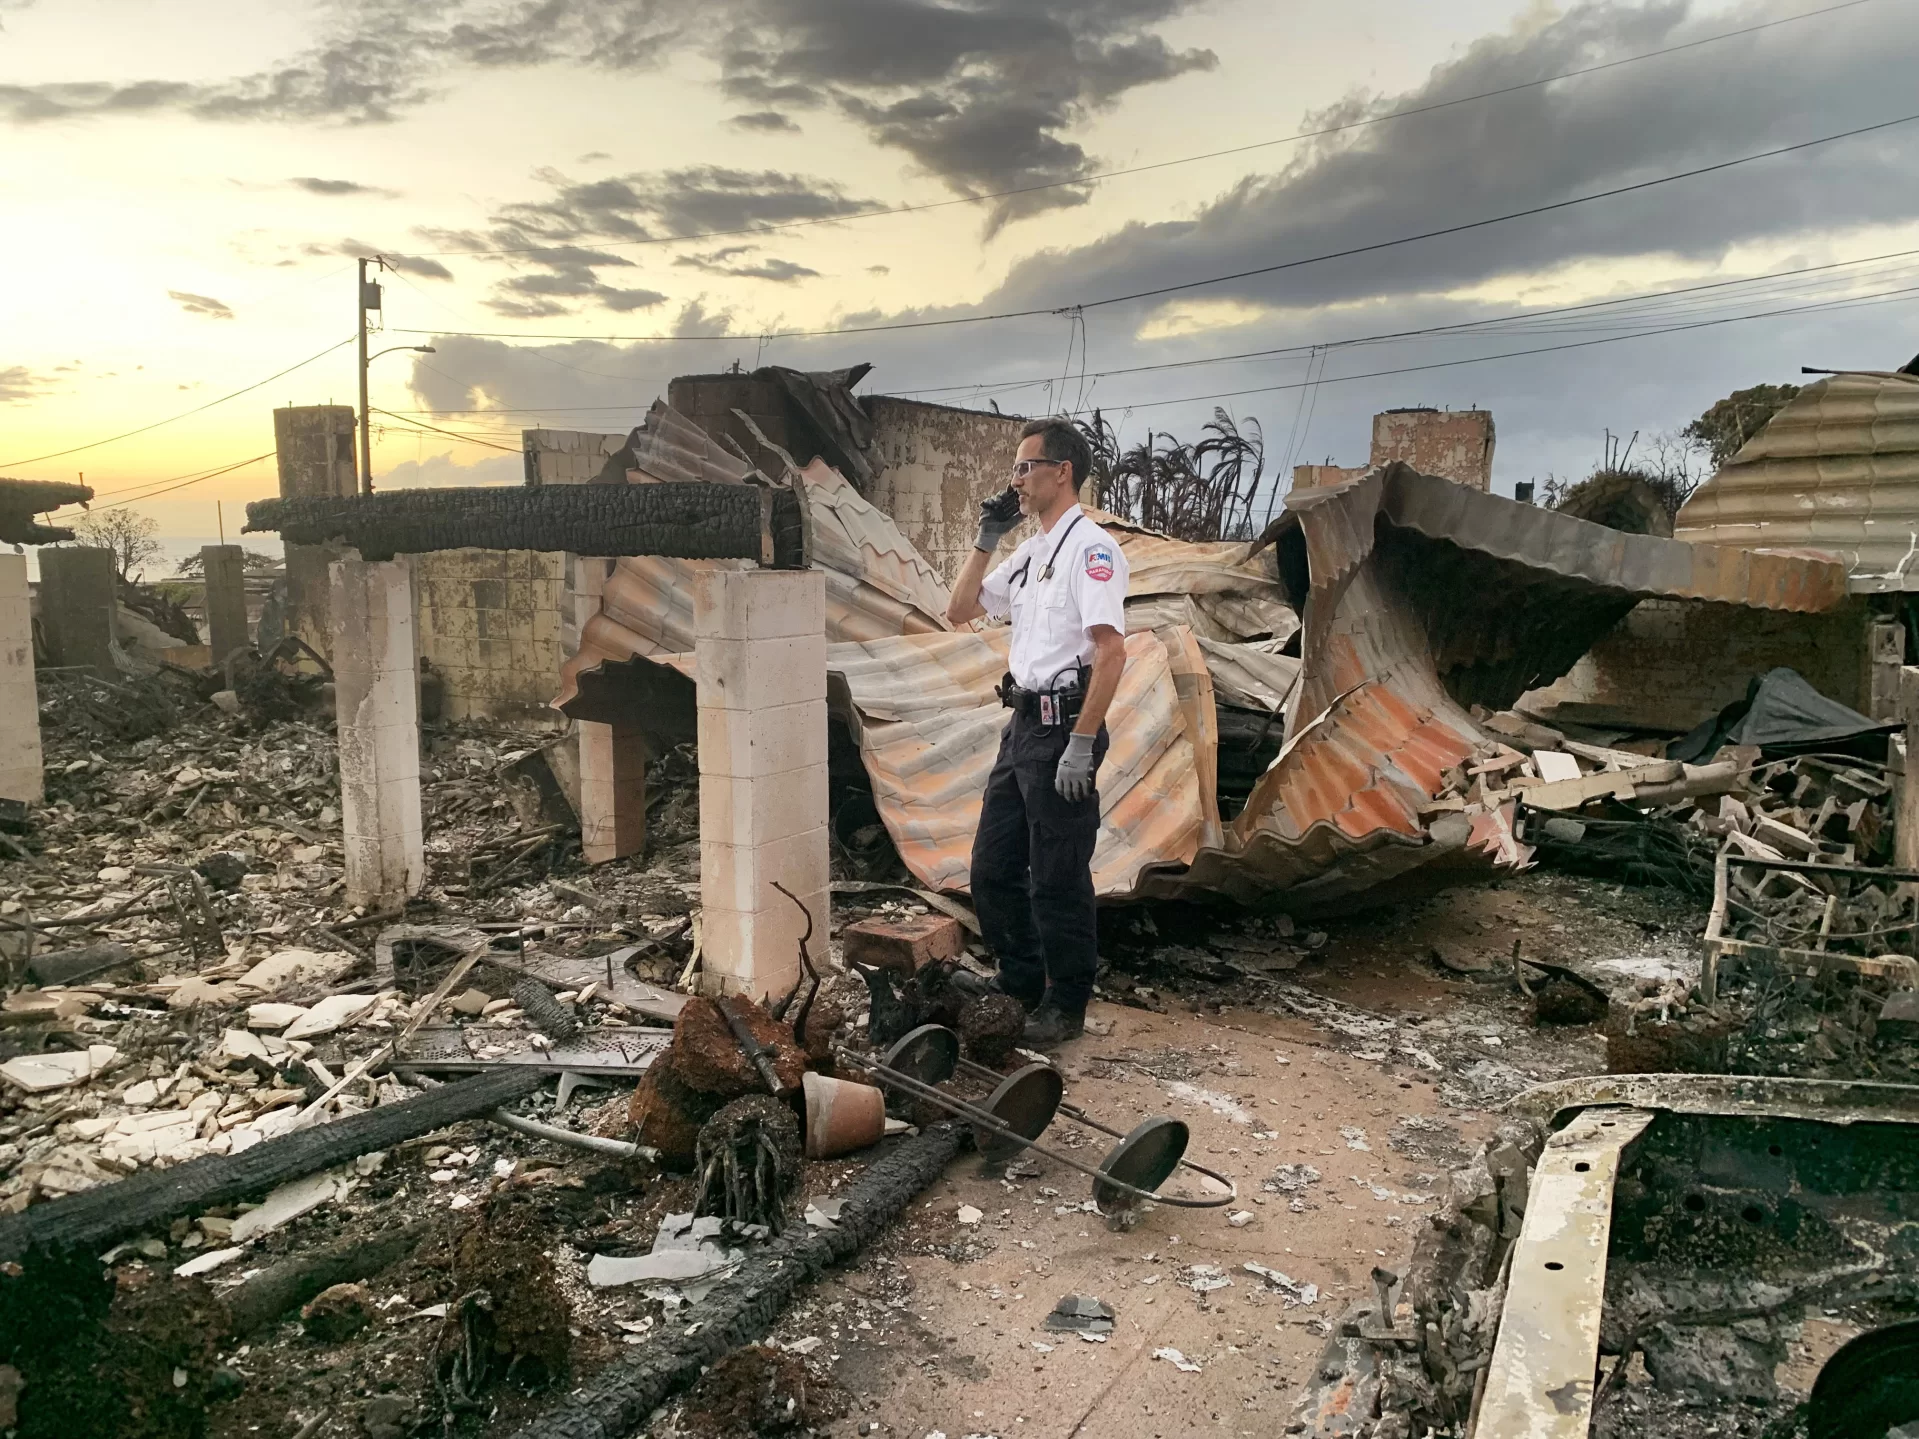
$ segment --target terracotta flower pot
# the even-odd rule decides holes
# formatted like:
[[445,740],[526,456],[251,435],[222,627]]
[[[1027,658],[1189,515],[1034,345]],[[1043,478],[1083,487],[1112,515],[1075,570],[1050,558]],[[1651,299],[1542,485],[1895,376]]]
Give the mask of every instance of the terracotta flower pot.
[[803,1078],[805,1113],[805,1155],[812,1159],[833,1158],[873,1145],[885,1134],[885,1099],[881,1089],[854,1081],[830,1078],[809,1071]]

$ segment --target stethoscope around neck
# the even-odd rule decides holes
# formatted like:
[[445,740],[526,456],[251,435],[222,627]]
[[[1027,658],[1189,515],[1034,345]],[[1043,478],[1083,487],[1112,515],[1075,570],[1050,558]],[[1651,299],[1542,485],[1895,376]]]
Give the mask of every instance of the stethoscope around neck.
[[[1051,555],[1038,576],[1038,583],[1044,583],[1051,579],[1055,571],[1055,563],[1073,529],[1083,516],[1083,511],[1076,511],[1056,543]],[[1028,556],[1010,578],[1010,586],[1022,585],[1027,581],[1030,569],[1031,555]]]

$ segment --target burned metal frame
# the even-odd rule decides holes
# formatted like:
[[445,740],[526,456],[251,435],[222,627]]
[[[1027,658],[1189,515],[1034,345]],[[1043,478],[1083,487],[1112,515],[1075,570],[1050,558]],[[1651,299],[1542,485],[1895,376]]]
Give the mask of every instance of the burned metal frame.
[[1731,902],[1730,873],[1732,866],[1778,872],[1912,883],[1919,882],[1919,871],[1862,867],[1750,857],[1722,849],[1715,862],[1713,900],[1704,936],[1705,953],[1700,988],[1705,1003],[1716,1003],[1722,962],[1731,961],[1726,967],[1753,960],[1819,973],[1843,973],[1905,981],[1908,988],[1919,984],[1919,960],[1900,955],[1860,956],[1829,951],[1774,946],[1728,937],[1724,932]]
[[1508,1286],[1474,1439],[1579,1439],[1588,1432],[1593,1404],[1615,1186],[1622,1152],[1648,1128],[1657,1115],[1648,1109],[1586,1109],[1547,1142],[1536,1167],[1522,1227],[1512,1251]]

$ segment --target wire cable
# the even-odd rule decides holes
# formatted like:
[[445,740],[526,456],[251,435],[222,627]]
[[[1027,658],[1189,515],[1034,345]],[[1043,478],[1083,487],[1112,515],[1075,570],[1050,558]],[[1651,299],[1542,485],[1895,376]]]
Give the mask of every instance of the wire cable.
[[[1232,281],[1288,271],[1333,260],[1355,257],[1534,217],[1723,172],[1742,166],[1919,122],[1919,112],[1642,181],[1395,238],[1203,278],[1083,301],[976,315],[765,333],[767,338],[806,338],[921,330],[1056,315],[1074,308],[1093,309],[1178,293]],[[428,330],[396,328],[391,333],[437,335],[462,338],[526,339],[627,343],[743,339],[751,336],[736,334],[609,335]]]
[[0,461],[0,469],[29,465],[78,453],[140,435],[203,412],[240,396],[254,391],[323,358],[346,345],[354,343],[355,336],[350,337],[272,375],[189,410],[121,433],[68,448],[33,457]]

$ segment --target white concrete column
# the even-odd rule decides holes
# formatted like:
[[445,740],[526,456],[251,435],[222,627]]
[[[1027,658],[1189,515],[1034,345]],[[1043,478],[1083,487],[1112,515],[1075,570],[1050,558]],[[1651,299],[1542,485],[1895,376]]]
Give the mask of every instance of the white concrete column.
[[821,571],[715,570],[700,576],[695,595],[695,621],[701,816],[703,987],[708,993],[784,994],[800,974],[797,942],[807,925],[797,906],[773,887],[777,880],[812,914],[814,958],[825,956],[829,919],[824,575]]
[[44,798],[43,762],[38,715],[31,623],[31,602],[25,556],[0,552],[0,798],[36,803]]
[[637,727],[582,721],[577,726],[579,773],[579,803],[583,857],[588,864],[598,864],[639,853],[644,849],[646,808],[645,763],[647,752],[642,733]]
[[330,611],[348,903],[378,907],[394,905],[420,890],[425,874],[419,764],[418,667],[410,564],[403,558],[385,562],[342,560],[330,564]]

